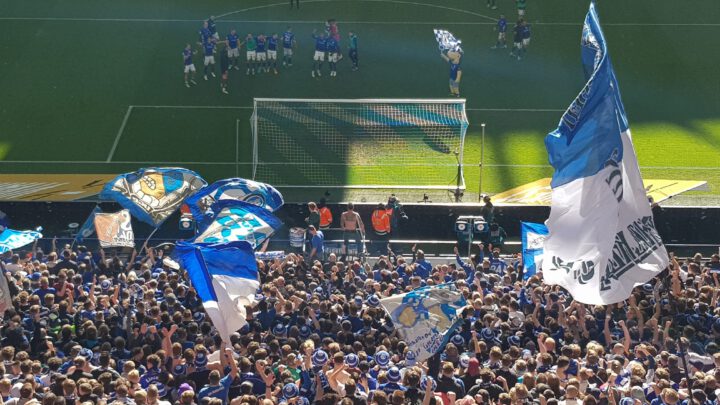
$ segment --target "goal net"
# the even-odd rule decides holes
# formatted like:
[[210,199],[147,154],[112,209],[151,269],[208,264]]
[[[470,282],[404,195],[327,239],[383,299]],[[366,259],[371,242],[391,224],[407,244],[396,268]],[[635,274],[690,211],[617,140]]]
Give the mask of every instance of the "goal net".
[[253,138],[253,178],[281,187],[465,189],[465,185],[462,169],[463,145],[468,124],[464,99],[438,100],[398,99],[278,99],[256,98],[251,123]]

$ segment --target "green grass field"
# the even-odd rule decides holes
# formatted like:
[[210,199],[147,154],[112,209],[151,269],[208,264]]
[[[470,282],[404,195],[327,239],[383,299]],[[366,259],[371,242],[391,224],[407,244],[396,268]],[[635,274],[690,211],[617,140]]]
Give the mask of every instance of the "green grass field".
[[[487,123],[484,155],[483,192],[495,193],[551,175],[543,142],[544,135],[556,126],[561,114],[584,84],[579,57],[579,37],[588,1],[529,0],[527,17],[534,31],[531,48],[522,62],[509,58],[506,50],[490,50],[495,41],[494,21],[502,12],[512,19],[516,13],[512,0],[498,0],[499,10],[486,9],[484,0],[304,0],[301,10],[290,10],[285,1],[175,1],[43,0],[31,2],[0,1],[0,173],[117,173],[151,165],[177,164],[196,170],[209,180],[238,175],[250,176],[251,145],[249,120],[253,97],[312,98],[445,98],[447,94],[447,64],[439,58],[432,28],[447,28],[464,40],[462,96],[468,100],[470,128],[466,139],[464,159],[468,195],[478,193],[480,150],[480,123]],[[674,1],[666,0],[603,0],[598,7],[627,110],[639,160],[646,178],[707,180],[709,189],[689,194],[686,204],[717,205],[720,201],[720,57],[715,40],[720,34],[720,8],[715,0]],[[231,71],[229,95],[221,94],[217,78],[188,89],[183,85],[181,52],[186,42],[195,42],[202,18],[215,14],[221,35],[234,27],[241,33],[280,33],[290,24],[299,39],[294,66],[275,75],[247,76],[242,72]],[[326,18],[337,18],[342,35],[354,30],[360,38],[360,70],[352,73],[348,59],[340,62],[338,77],[310,78],[312,29],[321,29]],[[318,190],[295,190],[289,199],[317,198]],[[332,198],[342,200],[356,196],[336,194]],[[194,61],[201,74],[201,55]]]

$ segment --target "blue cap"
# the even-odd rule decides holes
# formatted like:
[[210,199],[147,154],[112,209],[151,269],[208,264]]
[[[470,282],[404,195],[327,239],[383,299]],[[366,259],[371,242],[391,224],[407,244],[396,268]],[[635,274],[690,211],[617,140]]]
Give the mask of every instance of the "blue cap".
[[309,326],[305,325],[304,325],[299,328],[299,336],[304,339],[306,339],[312,334],[312,330]]
[[459,347],[460,348],[462,348],[464,346],[465,342],[464,338],[460,335],[454,335],[450,340],[450,342]]
[[177,376],[184,375],[185,375],[187,370],[187,366],[184,364],[179,364],[175,366],[174,365],[172,372],[172,374]]
[[207,365],[208,361],[207,356],[202,352],[198,352],[195,357],[195,366],[199,368],[205,367]]
[[512,335],[507,338],[507,341],[510,346],[520,346],[521,342],[521,338],[515,335]]
[[349,353],[351,354],[346,355],[344,361],[345,359],[345,362],[348,366],[353,368],[358,366],[359,362],[359,359],[357,355],[353,353]]
[[313,353],[312,358],[312,364],[315,366],[322,366],[326,364],[328,360],[328,356],[326,352],[320,349],[318,349]]
[[376,353],[374,358],[376,363],[382,368],[387,368],[390,362],[390,356],[388,352],[384,351],[380,351]]
[[291,399],[297,397],[299,394],[299,390],[298,386],[294,383],[289,383],[285,385],[284,385],[282,389],[283,396],[287,399]]
[[101,289],[104,290],[108,290],[112,287],[112,283],[111,281],[106,279],[101,282]]
[[401,378],[401,376],[400,372],[398,368],[393,366],[389,369],[387,373],[387,377],[388,381],[395,383],[396,383],[400,382]]
[[286,332],[286,328],[283,324],[279,323],[275,325],[274,325],[272,329],[272,331],[273,335],[278,336],[286,335],[285,334]]
[[489,328],[483,328],[481,331],[481,336],[483,340],[494,340],[495,338],[495,334],[493,330]]
[[366,302],[368,306],[375,308],[379,306],[380,306],[380,299],[374,293],[367,298]]

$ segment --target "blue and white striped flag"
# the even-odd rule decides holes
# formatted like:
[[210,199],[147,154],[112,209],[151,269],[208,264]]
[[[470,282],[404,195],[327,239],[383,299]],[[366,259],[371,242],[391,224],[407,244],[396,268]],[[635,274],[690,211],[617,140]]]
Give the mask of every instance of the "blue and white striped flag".
[[204,221],[207,225],[202,228],[199,233],[192,241],[198,243],[224,243],[238,241],[246,241],[255,248],[272,235],[283,224],[273,214],[264,208],[244,202],[235,200],[221,200],[212,205],[210,212],[213,217],[208,221]]
[[457,52],[462,53],[461,40],[456,38],[452,33],[446,30],[442,29],[433,29],[437,43],[438,41],[439,50],[444,53],[449,52]]
[[543,224],[521,222],[522,249],[523,269],[523,279],[526,280],[533,276],[541,267],[544,250],[544,241],[548,232],[548,228]]
[[543,273],[545,283],[562,285],[578,301],[586,304],[599,305],[616,303],[627,299],[635,285],[644,283],[666,268],[668,263],[667,253],[655,227],[642,180],[617,82],[593,1],[584,23],[582,38],[582,59],[587,80],[586,85],[564,114],[557,129],[545,137],[550,162],[555,170],[552,180],[552,200],[550,217],[546,222],[549,232],[544,244]]
[[223,244],[198,244],[181,241],[176,244],[174,254],[188,272],[192,284],[202,302],[205,309],[222,339],[226,342],[230,342],[230,335],[247,324],[245,306],[253,306],[255,302],[255,295],[260,285],[257,266],[253,249],[247,242],[234,242]]
[[20,231],[7,228],[0,233],[0,254],[10,250],[17,249],[32,243],[36,240],[42,238],[42,234],[37,231]]

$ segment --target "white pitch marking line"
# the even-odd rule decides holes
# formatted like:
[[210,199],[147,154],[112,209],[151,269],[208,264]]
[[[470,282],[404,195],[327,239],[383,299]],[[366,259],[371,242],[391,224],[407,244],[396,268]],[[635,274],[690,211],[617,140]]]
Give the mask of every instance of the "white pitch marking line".
[[165,108],[170,109],[253,109],[253,106],[238,106],[200,105],[145,105],[133,105],[134,108],[150,108],[161,109]]
[[118,145],[125,128],[133,109],[133,105],[129,105],[127,109],[126,113],[119,129],[116,136],[108,156],[106,160],[107,163],[110,163]]

